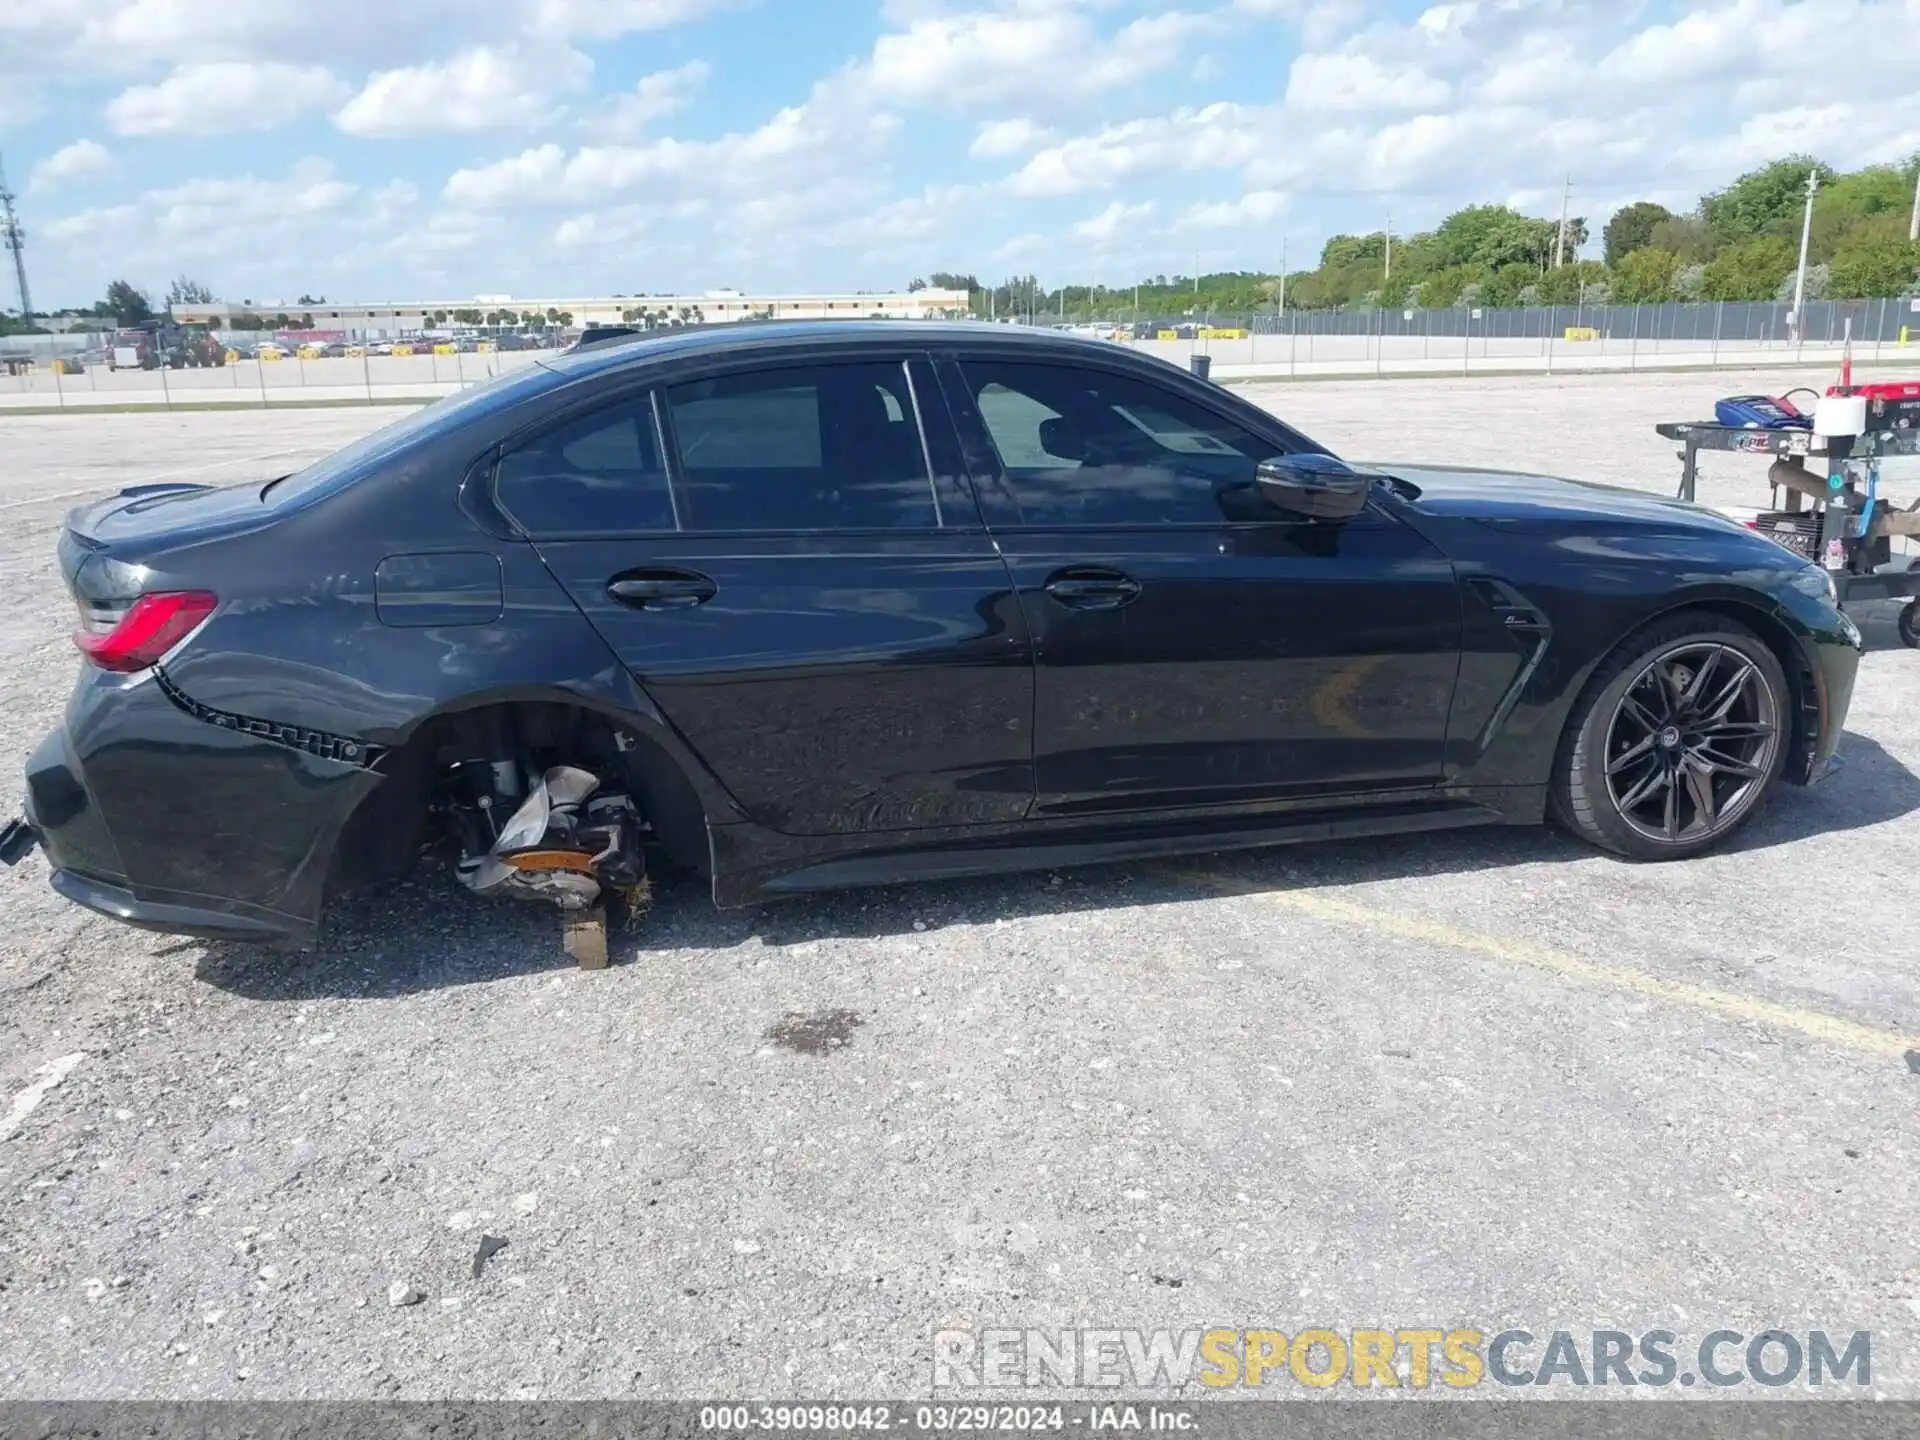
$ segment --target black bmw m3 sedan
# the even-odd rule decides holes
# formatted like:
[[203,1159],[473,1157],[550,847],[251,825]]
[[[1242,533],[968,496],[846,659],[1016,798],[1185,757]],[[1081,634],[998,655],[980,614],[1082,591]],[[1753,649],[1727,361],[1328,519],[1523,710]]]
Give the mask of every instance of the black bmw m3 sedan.
[[1110,344],[1000,327],[830,321],[716,328],[598,344],[530,363],[403,419],[296,474],[237,486],[137,485],[69,516],[58,558],[79,610],[80,675],[63,723],[27,760],[27,810],[0,842],[9,860],[39,844],[67,898],[139,926],[206,936],[309,942],[330,892],[399,874],[437,847],[476,890],[504,880],[567,901],[667,865],[699,874],[722,906],[831,887],[1548,818],[1595,845],[1637,861],[1693,856],[1728,838],[1780,783],[1809,784],[1832,763],[1861,649],[1823,571],[1737,523],[1694,505],[1572,481],[1434,466],[1352,466],[1227,389]]

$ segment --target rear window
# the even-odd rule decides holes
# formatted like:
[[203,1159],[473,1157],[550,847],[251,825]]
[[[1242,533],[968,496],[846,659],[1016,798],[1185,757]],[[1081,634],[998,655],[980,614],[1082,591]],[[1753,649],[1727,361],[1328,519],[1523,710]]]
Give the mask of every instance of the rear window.
[[670,530],[677,528],[674,501],[658,454],[650,392],[641,391],[579,416],[537,436],[503,455],[495,474],[498,504],[531,535]]
[[422,407],[295,473],[268,486],[262,498],[278,506],[316,494],[356,477],[367,467],[412,445],[441,435],[492,409],[511,405],[564,383],[560,377],[536,363],[513,368],[485,382]]
[[848,361],[744,373],[675,386],[664,391],[678,450],[683,486],[680,521],[689,530],[802,531],[936,529],[941,521],[903,363]]

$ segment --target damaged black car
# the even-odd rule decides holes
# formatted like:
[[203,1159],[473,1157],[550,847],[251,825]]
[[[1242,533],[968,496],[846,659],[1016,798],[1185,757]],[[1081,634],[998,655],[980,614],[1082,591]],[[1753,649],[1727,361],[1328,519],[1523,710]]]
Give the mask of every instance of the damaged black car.
[[26,811],[0,842],[8,860],[39,844],[68,899],[139,926],[205,936],[311,942],[330,893],[397,875],[438,850],[473,890],[523,893],[575,908],[637,891],[664,866],[698,875],[725,907],[830,887],[1543,819],[1633,860],[1688,857],[1726,840],[1779,785],[1814,781],[1833,761],[1861,647],[1822,570],[1708,509],[1628,491],[1512,473],[1350,465],[1227,389],[1109,344],[997,327],[844,322],[732,327],[608,341],[539,360],[421,410],[296,474],[240,486],[140,485],[73,512],[59,541],[59,566],[79,610],[80,677],[62,725],[27,761]]

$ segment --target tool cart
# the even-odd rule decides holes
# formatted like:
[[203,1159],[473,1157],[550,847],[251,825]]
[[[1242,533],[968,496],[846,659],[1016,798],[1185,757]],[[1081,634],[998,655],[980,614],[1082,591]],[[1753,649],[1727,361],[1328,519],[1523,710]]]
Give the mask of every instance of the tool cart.
[[[1882,501],[1878,494],[1880,462],[1888,458],[1920,456],[1920,403],[1886,402],[1870,393],[1877,388],[1842,385],[1821,400],[1814,423],[1790,424],[1772,416],[1742,425],[1717,422],[1671,422],[1655,425],[1659,435],[1682,444],[1678,498],[1694,501],[1700,451],[1711,450],[1770,457],[1768,480],[1773,492],[1772,507],[1744,523],[1828,570],[1840,602],[1907,598],[1898,618],[1899,635],[1906,646],[1920,648],[1920,563],[1909,542],[1895,555],[1894,541],[1913,542],[1920,534],[1920,501],[1901,511]],[[1784,406],[1789,418],[1801,418],[1790,403]]]

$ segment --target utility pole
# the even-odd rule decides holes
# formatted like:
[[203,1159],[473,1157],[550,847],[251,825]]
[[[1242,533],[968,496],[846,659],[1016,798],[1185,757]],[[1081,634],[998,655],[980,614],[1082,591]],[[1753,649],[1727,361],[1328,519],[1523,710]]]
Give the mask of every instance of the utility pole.
[[1385,243],[1384,250],[1384,260],[1383,283],[1391,281],[1391,248],[1392,244],[1391,215],[1390,209],[1386,214],[1384,236]]
[[1818,184],[1818,170],[1811,168],[1809,173],[1791,316],[1795,337],[1797,343],[1802,322],[1802,312],[1813,206]]
[[11,252],[16,283],[19,294],[23,324],[30,324],[32,312],[31,298],[24,261],[25,232],[18,219],[14,204],[15,196],[6,183],[3,163],[0,163],[0,243]]
[[1571,183],[1571,176],[1569,172],[1563,188],[1563,199],[1556,239],[1556,244],[1552,268],[1561,268],[1566,246]]
[[1920,167],[1916,167],[1915,192],[1910,221],[1909,238],[1909,243],[1920,243]]

